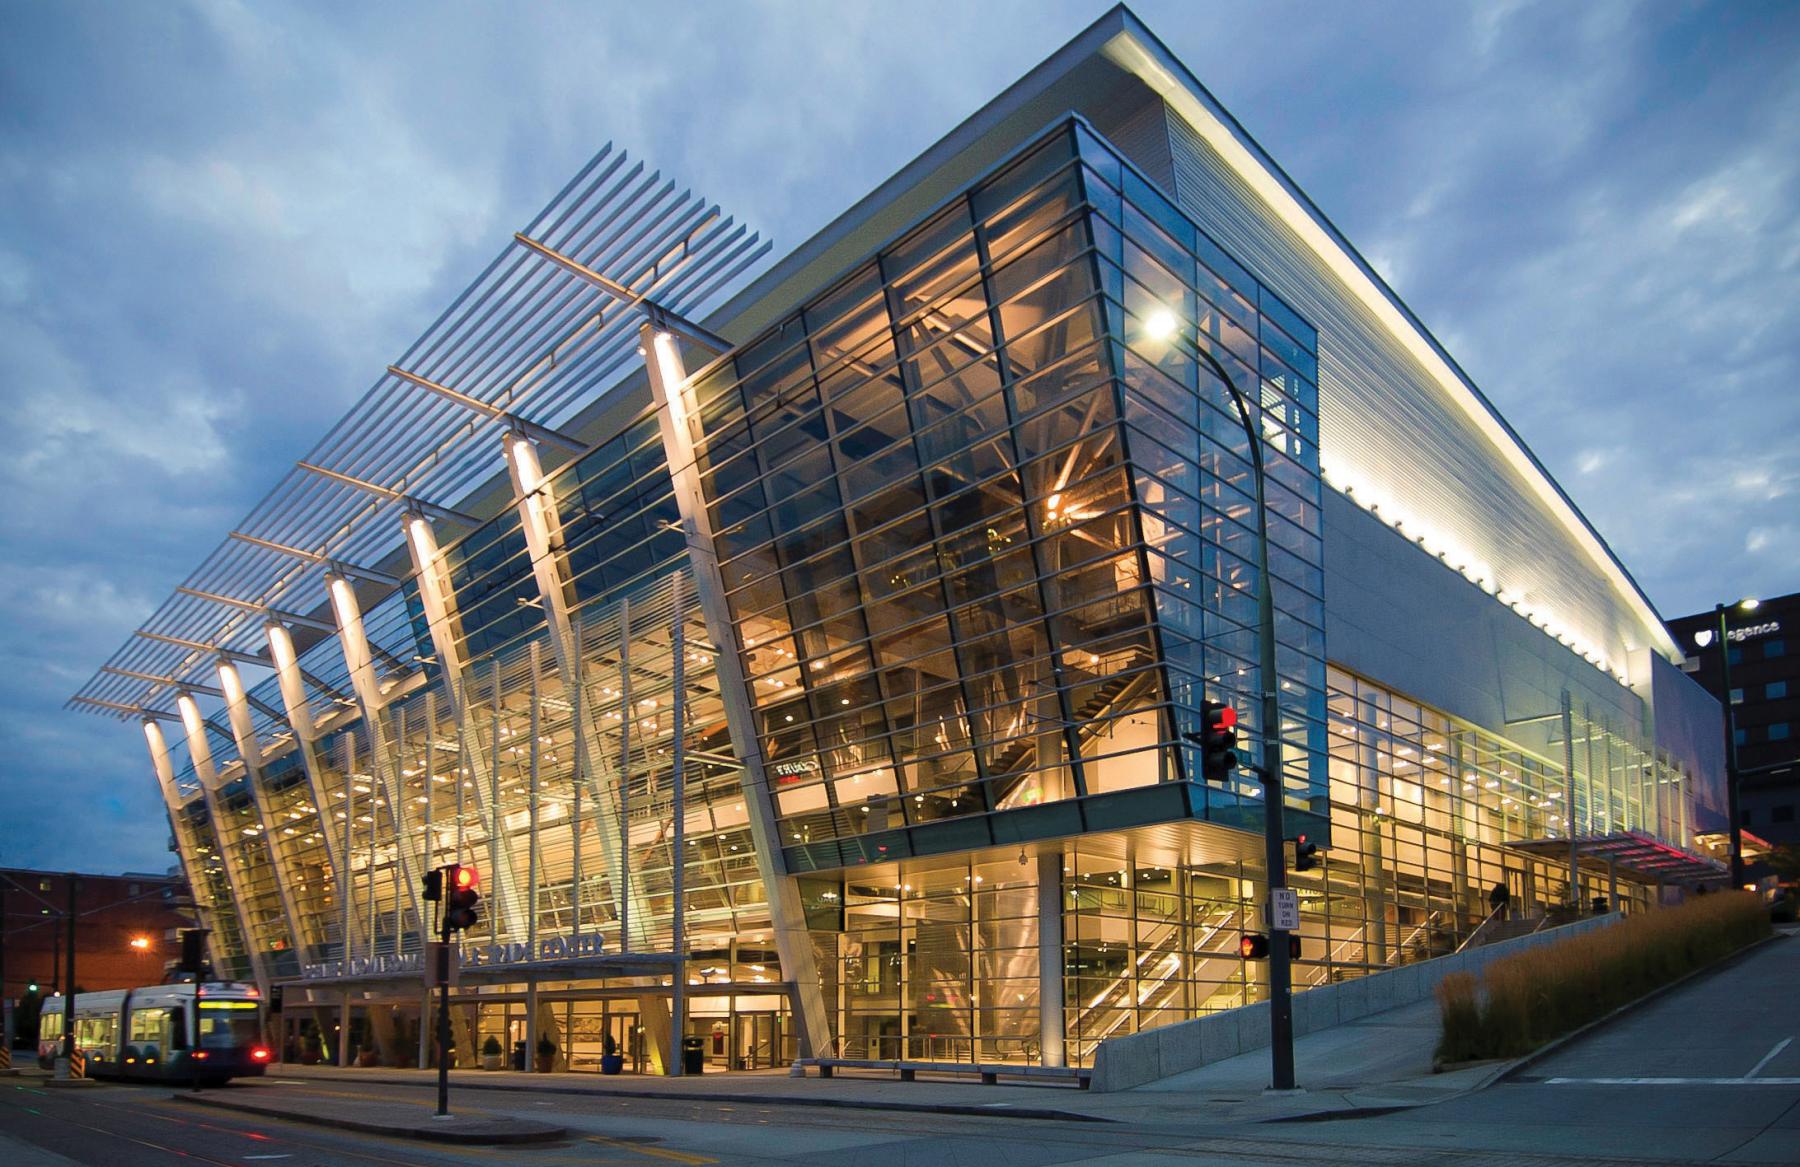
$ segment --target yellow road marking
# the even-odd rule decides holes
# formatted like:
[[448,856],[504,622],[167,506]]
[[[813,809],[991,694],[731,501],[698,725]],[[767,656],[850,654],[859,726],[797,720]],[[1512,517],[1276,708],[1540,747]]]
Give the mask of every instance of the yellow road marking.
[[589,1135],[587,1140],[618,1150],[624,1150],[639,1154],[691,1165],[712,1164],[719,1161],[709,1157],[657,1147],[637,1144],[597,1135]]

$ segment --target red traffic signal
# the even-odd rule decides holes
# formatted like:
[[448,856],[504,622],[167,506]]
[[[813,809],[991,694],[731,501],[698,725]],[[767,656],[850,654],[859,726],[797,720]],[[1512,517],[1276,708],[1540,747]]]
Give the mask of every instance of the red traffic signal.
[[[1270,953],[1270,941],[1268,936],[1260,933],[1251,933],[1240,936],[1239,955],[1243,960],[1266,959]],[[1291,959],[1298,959],[1301,954],[1301,938],[1297,933],[1287,933],[1288,954]]]
[[1299,872],[1311,870],[1319,866],[1321,861],[1318,856],[1319,848],[1317,844],[1309,841],[1308,836],[1301,834],[1294,840],[1295,852],[1294,871]]
[[1238,718],[1235,708],[1220,702],[1202,700],[1200,731],[1182,734],[1185,739],[1199,746],[1201,751],[1201,776],[1206,782],[1227,783],[1240,762],[1236,751]]
[[471,866],[450,865],[443,869],[445,888],[444,928],[446,932],[466,930],[478,922],[480,894],[475,889],[479,881],[478,871]]

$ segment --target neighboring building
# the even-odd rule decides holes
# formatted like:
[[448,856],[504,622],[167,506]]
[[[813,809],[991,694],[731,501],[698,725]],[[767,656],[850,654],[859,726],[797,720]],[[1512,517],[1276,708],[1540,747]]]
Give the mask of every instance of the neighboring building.
[[[1777,844],[1800,844],[1800,695],[1800,597],[1799,593],[1761,601],[1753,611],[1728,610],[1731,689],[1740,783],[1740,824],[1762,838]],[[1684,652],[1690,654],[1685,668],[1707,691],[1723,701],[1725,685],[1717,612],[1705,612],[1669,620],[1669,628]]]
[[1117,8],[696,325],[685,320],[762,251],[703,201],[671,198],[609,151],[584,170],[75,698],[89,709],[139,721],[226,974],[291,985],[285,1012],[296,1045],[329,1059],[365,1042],[396,1063],[419,1057],[421,873],[459,858],[481,868],[487,910],[468,942],[453,1016],[459,1062],[485,1042],[552,1037],[561,1062],[588,1069],[615,1040],[634,1069],[668,1064],[673,1016],[719,1068],[776,1065],[807,1049],[883,1057],[1086,1064],[1103,1039],[1259,999],[1267,967],[1235,956],[1264,899],[1258,783],[1203,784],[1190,745],[1203,697],[1234,702],[1257,749],[1256,528],[1248,442],[1218,369],[1249,398],[1268,460],[1288,829],[1328,843],[1324,866],[1294,877],[1303,905],[1301,988],[1450,950],[1480,925],[1497,882],[1528,915],[1609,892],[1634,910],[1724,871],[1705,843],[1724,827],[1719,707],[1677,667],[1682,654],[1623,566],[1441,347],[1268,156],[1130,13]]
[[[76,874],[76,979],[83,990],[97,991],[161,983],[165,962],[177,956],[177,931],[193,925],[187,882],[178,875],[133,873],[110,875]],[[68,873],[0,868],[0,902],[4,902],[4,980],[0,996],[16,1002],[35,984],[43,996],[64,987],[66,965]],[[134,948],[134,939],[146,942]]]

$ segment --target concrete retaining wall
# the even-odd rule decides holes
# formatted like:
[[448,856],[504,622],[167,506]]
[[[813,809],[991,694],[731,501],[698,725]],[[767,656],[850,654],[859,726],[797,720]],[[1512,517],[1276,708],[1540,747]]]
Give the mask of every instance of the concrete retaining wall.
[[[1457,971],[1478,974],[1492,961],[1518,951],[1556,941],[1619,921],[1617,913],[1587,918],[1574,923],[1357,978],[1296,993],[1293,999],[1293,1029],[1296,1037],[1425,1000],[1446,976]],[[1101,1042],[1094,1059],[1091,1089],[1098,1091],[1126,1090],[1269,1045],[1269,1004],[1262,1002]]]

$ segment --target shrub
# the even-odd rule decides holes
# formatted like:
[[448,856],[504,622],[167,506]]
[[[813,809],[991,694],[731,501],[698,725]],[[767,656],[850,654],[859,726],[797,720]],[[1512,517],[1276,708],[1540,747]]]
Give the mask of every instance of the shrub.
[[1469,1060],[1479,1057],[1483,1039],[1477,979],[1471,973],[1458,972],[1447,975],[1435,990],[1442,1017],[1442,1036],[1438,1050],[1439,1060],[1451,1062]]
[[1717,961],[1770,933],[1768,914],[1754,895],[1738,893],[1696,898],[1678,906],[1630,917],[1617,924],[1494,960],[1478,983],[1470,974],[1451,974],[1436,991],[1444,1028],[1437,1055],[1441,1062],[1518,1056],[1602,1016],[1687,973]]

